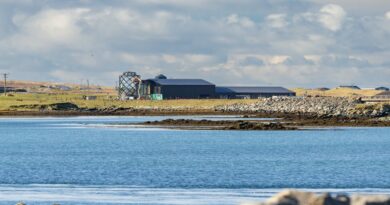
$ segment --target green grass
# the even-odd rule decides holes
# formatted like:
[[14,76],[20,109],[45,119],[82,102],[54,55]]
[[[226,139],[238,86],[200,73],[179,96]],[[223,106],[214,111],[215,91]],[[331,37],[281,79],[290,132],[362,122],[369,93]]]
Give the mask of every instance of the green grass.
[[[11,106],[45,105],[49,104],[67,102],[73,103],[82,108],[94,108],[101,109],[110,107],[137,108],[153,107],[154,108],[165,108],[178,107],[192,109],[211,109],[215,106],[220,105],[228,105],[236,103],[252,103],[257,100],[243,100],[239,99],[235,100],[215,99],[189,100],[165,100],[161,101],[141,100],[122,101],[116,100],[116,96],[112,95],[98,94],[97,100],[92,100],[88,101],[83,99],[82,94],[62,93],[57,93],[55,94],[11,94],[14,96],[0,96],[0,111],[13,110]],[[33,109],[21,108],[16,108],[17,111],[31,110]]]

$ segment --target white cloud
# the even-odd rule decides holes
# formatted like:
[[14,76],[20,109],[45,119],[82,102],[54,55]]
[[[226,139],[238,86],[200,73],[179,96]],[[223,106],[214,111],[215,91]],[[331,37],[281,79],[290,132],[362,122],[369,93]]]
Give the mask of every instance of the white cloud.
[[239,25],[245,28],[251,28],[255,26],[255,24],[252,20],[247,17],[240,17],[240,16],[236,14],[233,14],[227,17],[227,24],[235,25]]
[[287,56],[273,56],[268,59],[269,64],[273,65],[282,64],[291,57]]
[[346,16],[346,14],[345,10],[341,6],[334,4],[328,4],[321,8],[319,16],[319,20],[325,28],[326,28],[333,31],[337,31],[341,29],[343,23]]
[[211,62],[213,60],[213,56],[201,54],[187,54],[189,55],[185,55],[185,58],[189,61],[193,63],[204,63]]
[[319,64],[321,60],[321,56],[319,55],[304,55],[304,59],[308,61],[310,61],[314,63]]
[[373,14],[349,13],[353,0],[332,0],[326,1],[314,0],[309,3],[305,0],[289,1],[259,0],[215,0],[185,1],[175,0],[119,1],[112,3],[89,1],[67,1],[53,0],[42,4],[38,1],[21,5],[15,1],[0,2],[0,69],[5,68],[16,79],[39,80],[56,79],[71,80],[73,74],[76,79],[86,75],[102,84],[113,85],[118,74],[126,70],[135,70],[144,77],[152,77],[160,73],[165,74],[170,77],[195,77],[204,78],[218,84],[250,84],[255,85],[314,86],[320,84],[330,86],[343,83],[343,79],[353,82],[365,84],[377,84],[390,86],[387,78],[389,61],[390,43],[387,38],[390,33],[388,15],[389,8]]
[[288,23],[286,19],[287,15],[285,14],[271,14],[267,16],[267,20],[270,26],[274,28],[282,28],[288,25]]
[[386,18],[390,20],[390,11],[388,11],[385,15]]
[[77,45],[73,42],[78,42],[82,32],[82,28],[77,24],[80,18],[85,14],[89,12],[89,9],[82,9],[78,8],[74,9],[55,10],[53,9],[44,10],[32,16],[20,15],[15,15],[13,18],[13,22],[20,32],[7,41],[20,49],[34,49],[32,50],[46,49],[51,47],[60,45],[64,46],[71,45]]

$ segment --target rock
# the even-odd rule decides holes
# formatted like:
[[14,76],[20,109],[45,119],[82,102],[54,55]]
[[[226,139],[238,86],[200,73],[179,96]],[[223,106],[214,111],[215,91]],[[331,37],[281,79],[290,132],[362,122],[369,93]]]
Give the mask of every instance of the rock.
[[390,196],[372,195],[367,196],[357,195],[350,197],[346,195],[341,195],[333,196],[327,193],[320,195],[314,193],[308,192],[304,192],[291,190],[287,190],[280,193],[269,199],[263,203],[257,203],[250,204],[246,203],[245,205],[390,205]]
[[301,192],[292,190],[288,190],[282,192],[271,198],[266,202],[266,204],[275,205],[296,205],[305,204],[309,205],[312,202],[316,200],[316,198],[315,194],[307,192]]
[[352,196],[351,199],[351,205],[390,205],[390,197],[388,196],[377,196],[373,195],[375,196]]
[[78,110],[79,108],[76,104],[70,103],[68,102],[64,102],[66,103],[56,103],[48,105],[47,108],[49,110],[63,111],[74,110]]
[[231,105],[216,106],[213,110],[224,112],[247,112],[282,113],[306,115],[313,115],[318,117],[322,117],[326,116],[331,117],[372,117],[385,116],[390,113],[390,105],[382,105],[378,104],[374,105],[369,105],[361,104],[362,102],[353,98],[339,97],[318,97],[314,98],[302,97],[275,97],[262,99],[254,103],[248,104],[239,103]]

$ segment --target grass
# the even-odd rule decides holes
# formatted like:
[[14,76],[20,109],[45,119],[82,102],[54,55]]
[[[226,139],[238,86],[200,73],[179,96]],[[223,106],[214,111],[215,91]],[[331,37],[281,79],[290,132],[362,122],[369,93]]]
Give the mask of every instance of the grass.
[[[26,94],[13,94],[13,96],[0,96],[0,110],[10,110],[12,106],[35,105],[44,105],[56,103],[67,102],[73,103],[77,105],[81,108],[94,108],[101,109],[109,107],[118,107],[129,108],[133,107],[138,108],[147,107],[160,108],[179,107],[193,109],[211,109],[215,106],[220,105],[228,105],[236,103],[251,103],[257,100],[249,100],[239,99],[235,100],[215,99],[189,100],[167,100],[159,101],[143,100],[123,101],[115,100],[116,95],[97,94],[97,100],[90,100],[88,101],[83,99],[82,94],[66,93],[37,94],[32,94],[28,93]],[[18,108],[16,109],[21,111],[25,110],[32,110],[27,108]]]
[[[9,110],[15,110],[12,106],[45,105],[55,103],[68,102],[76,104],[79,108],[92,108],[103,109],[108,107],[139,108],[146,108],[150,107],[157,108],[166,108],[175,107],[203,110],[211,109],[216,106],[221,105],[228,105],[238,103],[252,103],[258,101],[255,99],[251,100],[239,99],[230,100],[222,99],[183,100],[170,100],[156,101],[144,100],[122,101],[116,100],[115,92],[97,93],[92,93],[89,95],[94,95],[98,97],[97,100],[92,100],[88,101],[83,99],[83,95],[87,95],[84,93],[71,91],[69,92],[35,93],[13,94],[10,96],[0,96],[0,111]],[[307,95],[316,96],[331,96],[335,97],[340,96],[372,96],[382,91],[368,90],[338,89],[334,89],[326,91],[313,90],[309,89],[299,89],[293,89],[297,94],[297,96],[303,96]],[[38,108],[19,107],[15,111],[32,110],[36,109]]]
[[326,91],[322,91],[314,89],[310,89],[297,88],[292,90],[297,93],[297,96],[306,96],[310,95],[311,96],[321,96],[340,97],[356,97],[373,96],[383,91],[371,90],[357,90],[345,88],[339,88],[331,89]]

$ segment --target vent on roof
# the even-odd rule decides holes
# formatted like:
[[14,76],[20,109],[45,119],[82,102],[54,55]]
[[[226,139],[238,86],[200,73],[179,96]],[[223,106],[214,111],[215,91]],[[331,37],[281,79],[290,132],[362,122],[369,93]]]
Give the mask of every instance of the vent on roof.
[[154,78],[157,79],[167,79],[167,77],[165,75],[161,74],[159,75],[158,75]]

